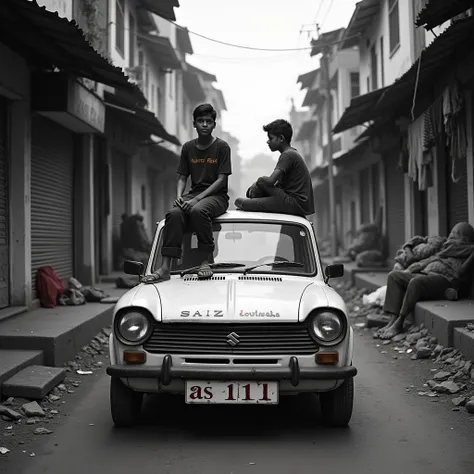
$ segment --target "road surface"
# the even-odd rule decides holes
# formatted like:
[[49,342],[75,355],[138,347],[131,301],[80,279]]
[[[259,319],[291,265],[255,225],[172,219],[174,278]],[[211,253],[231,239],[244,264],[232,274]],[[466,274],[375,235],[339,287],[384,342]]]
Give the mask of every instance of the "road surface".
[[[109,413],[108,394],[109,378],[104,374],[81,387],[81,395],[68,408],[68,415],[62,424],[52,427],[54,434],[40,437],[24,454],[13,453],[0,459],[0,472],[11,474],[236,474],[256,473],[263,474],[349,473],[354,474],[474,474],[474,417],[463,411],[452,411],[451,397],[429,398],[417,395],[432,366],[430,361],[393,360],[391,352],[384,355],[367,333],[356,335],[355,363],[360,371],[356,379],[356,399],[353,419],[349,429],[328,429],[319,425],[316,400],[306,401],[293,396],[278,406],[262,407],[187,406],[179,397],[149,397],[145,402],[142,425],[128,430],[114,430]],[[28,455],[33,450],[34,458]]]

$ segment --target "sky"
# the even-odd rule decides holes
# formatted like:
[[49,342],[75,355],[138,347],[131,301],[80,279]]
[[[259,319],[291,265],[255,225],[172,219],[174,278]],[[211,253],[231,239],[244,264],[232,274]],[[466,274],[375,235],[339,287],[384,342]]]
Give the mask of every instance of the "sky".
[[310,49],[289,52],[255,51],[218,44],[193,34],[195,32],[219,41],[256,48],[279,49],[308,48],[312,37],[316,37],[315,23],[319,23],[322,32],[348,26],[357,0],[208,0],[204,1],[180,0],[180,7],[175,9],[178,24],[189,28],[194,54],[188,56],[188,62],[217,76],[216,87],[222,89],[228,110],[221,118],[222,127],[240,140],[239,153],[245,161],[260,153],[269,153],[262,126],[278,118],[288,119],[292,97],[299,110],[305,93],[296,82],[299,75],[319,67],[319,57],[310,58]]

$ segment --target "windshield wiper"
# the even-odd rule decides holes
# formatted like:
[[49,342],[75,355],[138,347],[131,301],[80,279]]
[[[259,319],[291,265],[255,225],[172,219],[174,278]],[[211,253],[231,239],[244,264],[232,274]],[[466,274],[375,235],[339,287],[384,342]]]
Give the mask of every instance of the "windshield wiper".
[[256,265],[246,268],[243,272],[244,275],[249,272],[257,268],[264,266],[272,266],[279,267],[277,266],[284,267],[302,267],[305,265],[299,262],[283,261],[274,261],[272,262],[264,263]]
[[[215,263],[208,264],[211,269],[224,268],[232,268],[245,267],[245,264],[232,262],[219,262]],[[200,269],[202,265],[197,265],[199,266],[192,267],[188,269],[181,271],[180,274],[181,277],[185,275],[196,271]]]

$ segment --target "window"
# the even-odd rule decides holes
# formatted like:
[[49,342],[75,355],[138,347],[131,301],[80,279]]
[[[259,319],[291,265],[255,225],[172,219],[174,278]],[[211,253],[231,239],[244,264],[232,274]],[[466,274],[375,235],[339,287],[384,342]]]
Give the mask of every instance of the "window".
[[375,43],[371,49],[371,79],[372,87],[374,90],[378,89],[378,79],[377,75],[378,71],[376,47]]
[[351,94],[351,99],[360,95],[360,74],[357,72],[350,73]]
[[136,22],[134,17],[130,14],[129,15],[129,63],[130,67],[131,67],[135,66],[136,54],[135,55],[136,47]]
[[384,87],[385,82],[384,69],[384,39],[382,36],[380,39],[380,54],[381,74],[381,87]]
[[[155,103],[155,86],[153,83],[151,86],[150,104],[150,110],[153,110]],[[157,110],[156,112],[158,112]]]
[[125,34],[125,26],[124,22],[125,14],[125,0],[116,0],[116,10],[115,33],[116,50],[120,53],[122,57],[124,57],[125,45],[124,46]]
[[367,93],[371,91],[370,86],[370,77],[367,77],[366,83],[367,87]]
[[390,53],[393,53],[395,49],[399,46],[400,42],[400,35],[399,12],[399,4],[398,0],[389,0],[389,27]]
[[[242,221],[238,222],[213,222],[213,235],[216,246],[212,258],[215,263],[224,262],[234,262],[240,266],[235,266],[235,271],[241,272],[244,267],[275,261],[283,261],[298,262],[302,265],[294,266],[264,265],[260,268],[256,269],[251,273],[278,273],[307,275],[316,273],[314,254],[312,247],[309,232],[303,226],[292,224],[285,224]],[[201,258],[195,233],[189,229],[183,236],[183,252],[180,260],[173,259],[172,272],[181,271],[199,264]],[[163,243],[163,232],[161,232],[154,258],[154,270],[161,265],[161,247]],[[233,272],[233,267],[220,270],[215,268],[215,271]]]
[[168,80],[168,84],[169,98],[172,99],[173,99],[174,95],[174,73],[172,70],[167,74]]

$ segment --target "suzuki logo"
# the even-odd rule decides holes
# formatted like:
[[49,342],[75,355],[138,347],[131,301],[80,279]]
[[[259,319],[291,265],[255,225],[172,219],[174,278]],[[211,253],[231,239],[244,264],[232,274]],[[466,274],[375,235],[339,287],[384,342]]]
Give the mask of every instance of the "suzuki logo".
[[240,341],[240,337],[237,333],[233,332],[227,335],[227,344],[231,345],[232,346],[236,346]]

